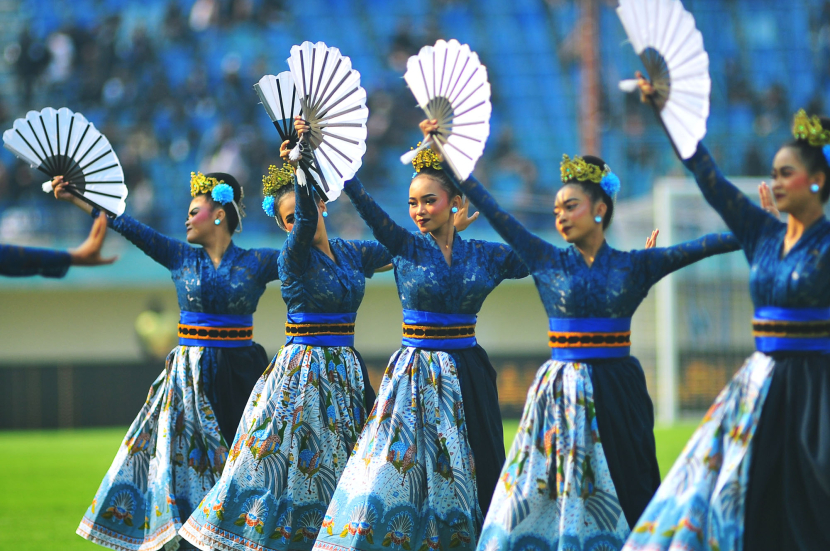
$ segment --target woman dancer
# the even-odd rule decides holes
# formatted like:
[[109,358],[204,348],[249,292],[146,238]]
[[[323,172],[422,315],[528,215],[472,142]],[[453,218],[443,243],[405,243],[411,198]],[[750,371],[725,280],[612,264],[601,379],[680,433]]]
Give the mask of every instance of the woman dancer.
[[[287,305],[286,342],[254,389],[235,440],[223,476],[182,530],[182,535],[201,549],[310,549],[320,529],[325,511],[375,398],[362,359],[353,346],[356,313],[364,294],[365,278],[392,261],[388,251],[377,242],[329,238],[326,229],[327,205],[307,186],[297,185],[290,164],[279,170],[272,166],[263,181],[264,209],[289,235],[279,258],[282,297]],[[282,144],[281,157],[288,157],[287,141]]]
[[514,253],[504,244],[462,239],[453,229],[453,212],[462,206],[462,199],[431,150],[424,151],[412,162],[418,172],[411,182],[409,192],[410,215],[420,231],[414,234],[395,224],[371,198],[357,179],[347,182],[344,189],[376,237],[392,254],[399,296],[404,307],[403,346],[392,356],[378,392],[378,399],[338,485],[314,548],[380,550],[391,547],[407,549],[472,548],[504,457],[502,428],[494,371],[483,349],[475,342],[475,317],[487,295],[504,279],[525,277],[528,272]]
[[[739,240],[750,265],[750,292],[755,308],[753,331],[758,351],[750,357],[716,399],[631,534],[625,549],[814,550],[830,548],[830,375],[830,225],[822,210],[830,195],[830,118],[808,117],[803,110],[796,114],[793,126],[794,139],[774,155],[771,187],[779,210],[789,214],[786,224],[755,204],[723,177],[703,143],[685,164],[693,172],[706,200],[715,208]],[[651,85],[639,77],[644,96],[652,93]],[[771,203],[762,185],[762,203]]]
[[[134,421],[76,533],[103,546],[121,550],[156,549],[177,537],[178,530],[220,475],[229,450],[226,443],[234,434],[252,389],[269,362],[263,348],[252,341],[252,317],[267,282],[278,279],[278,251],[269,249],[240,249],[230,238],[240,224],[242,189],[232,175],[221,173],[206,174],[192,174],[190,185],[192,198],[186,223],[188,243],[202,245],[199,249],[162,235],[125,214],[109,221],[111,226],[171,272],[181,309],[178,345],[167,358],[166,369],[152,385],[146,402]],[[93,209],[64,190],[60,176],[53,181],[56,198],[72,202],[89,213]]]
[[[473,177],[459,186],[530,269],[549,317],[552,358],[541,367],[529,392],[520,426],[500,478],[479,541],[479,549],[620,549],[632,525],[660,482],[653,435],[653,412],[640,363],[629,355],[631,317],[653,284],[669,273],[711,255],[737,250],[737,242],[728,234],[711,235],[674,247],[628,252],[613,250],[605,243],[605,231],[611,221],[619,180],[600,158],[563,156],[561,171],[564,184],[557,195],[554,213],[557,231],[573,246],[563,250],[535,236],[504,210]],[[435,121],[423,121],[424,134],[437,130]]]
[[78,248],[67,252],[45,249],[7,245],[0,245],[0,275],[15,277],[38,275],[45,277],[60,278],[65,277],[70,265],[83,266],[99,266],[113,263],[118,257],[102,258],[100,254],[106,232],[107,223],[105,214],[101,214],[95,221],[88,237]]

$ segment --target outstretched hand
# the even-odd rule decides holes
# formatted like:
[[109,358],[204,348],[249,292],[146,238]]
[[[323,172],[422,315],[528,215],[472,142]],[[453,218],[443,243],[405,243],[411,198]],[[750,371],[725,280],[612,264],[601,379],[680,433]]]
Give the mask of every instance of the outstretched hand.
[[289,157],[290,153],[289,140],[285,140],[280,147],[280,156],[283,161],[288,163],[292,165],[292,166],[296,168],[300,161],[291,161]]
[[470,205],[469,198],[465,197],[461,207],[459,209],[454,215],[453,224],[457,231],[464,231],[468,227],[478,218],[480,213],[477,210],[472,216],[468,216],[469,208]]
[[768,212],[780,219],[780,213],[775,204],[773,196],[770,188],[766,182],[762,182],[758,187],[760,199],[761,207]]
[[100,255],[107,229],[107,216],[102,212],[95,221],[88,237],[78,248],[69,251],[72,265],[85,266],[93,266],[111,264],[117,260],[117,256],[106,258],[102,258]]
[[651,234],[647,239],[645,249],[655,248],[657,244],[657,237],[659,233],[659,229],[654,229]]
[[636,71],[635,75],[640,92],[640,98],[642,103],[648,103],[650,99],[656,92],[651,82],[643,76],[643,75],[640,71]]

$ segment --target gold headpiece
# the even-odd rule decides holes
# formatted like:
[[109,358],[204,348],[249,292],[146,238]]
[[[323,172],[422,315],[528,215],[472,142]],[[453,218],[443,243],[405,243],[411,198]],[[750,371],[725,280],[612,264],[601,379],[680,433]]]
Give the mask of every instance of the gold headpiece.
[[[412,161],[415,170],[418,174],[423,168],[428,167],[437,170],[442,170],[441,160],[439,155],[430,148],[425,148],[418,153]],[[417,146],[421,146],[421,142],[418,142]]]
[[580,156],[575,156],[572,161],[567,154],[564,154],[560,165],[561,179],[563,183],[575,178],[579,182],[589,181],[599,184],[605,176],[612,172],[606,164],[603,170],[595,165],[588,163]]
[[793,134],[796,139],[808,141],[811,146],[820,147],[830,144],[830,128],[824,129],[818,116],[808,117],[804,109],[800,109],[795,115],[792,128]]
[[268,175],[263,176],[262,180],[263,184],[263,196],[275,196],[278,190],[287,185],[293,184],[294,173],[294,168],[290,163],[285,163],[279,169],[274,165],[270,165],[268,169]]
[[197,173],[191,172],[191,179],[190,183],[191,189],[191,196],[194,197],[201,194],[208,194],[218,185],[225,182],[212,177],[207,177],[200,172]]

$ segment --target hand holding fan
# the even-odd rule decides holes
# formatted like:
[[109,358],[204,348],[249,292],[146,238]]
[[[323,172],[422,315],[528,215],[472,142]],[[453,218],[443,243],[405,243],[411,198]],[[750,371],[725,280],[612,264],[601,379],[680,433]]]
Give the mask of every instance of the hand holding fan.
[[[125,199],[128,193],[120,163],[107,138],[102,134],[82,115],[65,108],[57,110],[46,108],[39,112],[31,111],[24,117],[13,122],[13,128],[5,131],[3,135],[4,146],[22,159],[48,176],[50,180],[56,176],[63,176],[68,184],[65,189],[82,200],[113,216],[121,215],[125,209]],[[45,182],[42,187],[45,192],[52,192],[51,182]]]
[[427,118],[438,121],[438,130],[417,149],[401,156],[402,163],[408,164],[420,150],[434,143],[445,161],[461,181],[469,176],[482,153],[490,130],[489,119],[491,114],[490,91],[486,67],[482,65],[476,53],[471,51],[468,45],[462,45],[454,39],[449,41],[440,40],[433,46],[424,46],[418,54],[409,58],[404,78]]
[[[699,141],[705,136],[711,86],[708,55],[704,49],[702,35],[696,27],[693,16],[684,9],[680,0],[621,0],[617,12],[634,50],[640,57],[650,78],[655,93],[647,96],[681,159],[687,159],[695,153]],[[620,83],[620,87],[624,92],[637,90],[637,81],[626,80]]]
[[[350,59],[342,55],[337,48],[328,47],[323,43],[305,42],[301,45],[292,47],[288,63],[298,94],[303,118],[310,130],[301,137],[292,152],[291,160],[298,160],[302,152],[301,167],[306,168],[314,180],[317,191],[328,202],[339,196],[345,181],[353,177],[361,165],[366,148],[368,109],[366,105],[366,92],[360,85],[360,73],[352,68]],[[297,171],[299,179],[303,171]]]

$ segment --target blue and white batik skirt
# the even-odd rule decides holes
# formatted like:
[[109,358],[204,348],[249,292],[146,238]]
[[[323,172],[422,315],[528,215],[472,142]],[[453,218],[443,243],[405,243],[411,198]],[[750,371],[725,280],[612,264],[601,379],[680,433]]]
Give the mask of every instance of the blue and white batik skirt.
[[[223,343],[218,339],[207,339],[176,347],[167,358],[166,368],[151,386],[146,402],[131,426],[77,531],[84,538],[103,546],[124,551],[155,550],[178,538],[177,534],[183,522],[219,478],[229,451],[222,433],[222,425],[229,426],[238,423],[239,397],[248,395],[267,364],[267,358],[262,347],[253,343],[248,332],[245,338]],[[245,325],[231,318],[228,325]],[[245,327],[250,330],[250,319]]]
[[[307,550],[311,548],[323,523],[326,510],[367,417],[364,386],[372,396],[361,358],[353,348],[353,318],[350,336],[341,335],[345,340],[328,335],[324,338],[294,337],[279,352],[254,389],[230,451],[229,460],[220,480],[199,506],[181,530],[181,535],[200,549],[245,550]],[[320,346],[321,341],[344,346]]]
[[[474,339],[475,316],[458,316],[418,312],[420,337],[406,337],[408,325],[404,326],[404,346],[392,356],[379,389],[377,401],[335,492],[316,542],[314,550],[361,550],[366,551],[401,550],[474,549],[482,518],[476,478],[476,462],[469,437],[458,367],[463,362],[467,379],[485,380],[492,387],[494,404],[480,404],[481,408],[498,411],[494,374],[480,369],[488,359]],[[503,442],[498,444],[503,458]],[[500,456],[495,448],[490,455]]]

